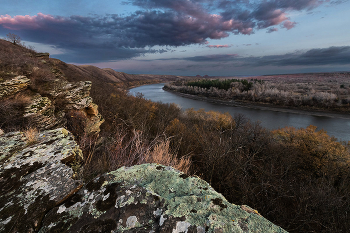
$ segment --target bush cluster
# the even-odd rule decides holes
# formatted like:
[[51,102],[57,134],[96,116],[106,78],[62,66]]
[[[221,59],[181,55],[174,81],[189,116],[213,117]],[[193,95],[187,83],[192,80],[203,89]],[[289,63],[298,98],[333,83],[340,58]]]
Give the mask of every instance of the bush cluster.
[[246,91],[250,90],[253,85],[253,83],[248,81],[249,80],[241,79],[229,79],[221,80],[217,79],[215,80],[205,79],[201,79],[203,80],[191,81],[187,82],[186,85],[189,86],[197,86],[197,87],[209,89],[209,88],[214,87],[220,89],[226,90],[226,91],[232,87],[232,83],[241,83],[243,86],[245,91]]

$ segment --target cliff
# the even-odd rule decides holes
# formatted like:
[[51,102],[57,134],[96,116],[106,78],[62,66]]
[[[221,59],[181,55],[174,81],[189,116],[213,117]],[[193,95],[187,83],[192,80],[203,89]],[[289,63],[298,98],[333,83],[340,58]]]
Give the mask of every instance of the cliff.
[[[73,121],[72,116],[76,115],[80,117],[80,122],[84,122],[81,127],[86,134],[97,134],[100,130],[99,126],[104,122],[102,117],[98,112],[97,105],[93,103],[92,99],[89,95],[92,83],[89,81],[84,81],[73,83],[58,79],[53,80],[47,83],[39,91],[30,86],[31,80],[23,76],[17,76],[17,77],[4,81],[0,82],[0,101],[6,102],[7,101],[19,102],[19,99],[26,99],[23,102],[23,108],[18,110],[19,118],[23,118],[23,121],[28,122],[28,125],[39,130],[51,129],[59,127],[67,127],[67,124],[72,124]],[[5,128],[7,122],[2,122]],[[2,114],[6,114],[4,109]]]

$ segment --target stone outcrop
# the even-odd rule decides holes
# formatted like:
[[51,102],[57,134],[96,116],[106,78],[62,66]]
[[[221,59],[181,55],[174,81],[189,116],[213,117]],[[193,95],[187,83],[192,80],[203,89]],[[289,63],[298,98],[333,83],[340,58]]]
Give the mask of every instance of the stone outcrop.
[[55,114],[55,106],[53,105],[51,100],[47,97],[43,97],[39,94],[37,94],[32,97],[30,102],[26,108],[23,116],[26,118],[30,118],[31,123],[37,127],[35,128],[42,129],[50,129],[54,127],[61,127],[65,125],[66,121],[65,116],[64,118],[65,113],[63,111],[59,112],[61,113]]
[[16,94],[17,93],[28,88],[30,81],[30,79],[29,79],[24,76],[18,76],[14,78],[13,79],[2,82],[0,82],[0,98]]
[[73,84],[68,82],[59,80],[54,83],[52,88],[50,89],[49,94],[55,99],[60,98],[65,106],[65,111],[68,112],[68,119],[71,117],[79,117],[80,127],[87,134],[98,133],[100,130],[100,126],[104,121],[103,117],[98,112],[98,105],[94,104],[92,99],[90,96],[89,97],[92,83],[89,81],[81,81]]
[[[69,116],[78,115],[81,119],[78,120],[83,124],[79,127],[85,132],[80,132],[78,133],[95,134],[100,132],[100,126],[104,121],[102,117],[98,112],[98,106],[94,104],[92,98],[89,96],[92,83],[89,81],[83,81],[75,83],[71,83],[61,79],[57,79],[46,83],[41,86],[40,90],[36,89],[32,89],[32,93],[28,95],[30,100],[23,113],[23,117],[28,119],[32,126],[37,128],[40,130],[44,130],[67,126],[67,122],[74,120]],[[28,89],[29,88],[30,80],[24,76],[18,76],[16,78],[0,83],[0,97],[7,97]]]
[[240,206],[229,203],[222,195],[218,193],[207,183],[197,177],[191,177],[172,168],[156,164],[146,164],[129,167],[123,167],[117,170],[100,176],[84,185],[79,179],[82,168],[80,167],[81,153],[71,134],[63,128],[52,130],[44,131],[34,137],[21,132],[14,132],[0,135],[0,232],[130,232],[162,232],[166,233],[195,232],[199,233],[210,232],[272,232],[276,233],[285,231],[264,218],[255,210],[247,206]]
[[33,232],[39,230],[43,218],[47,212],[68,198],[82,186],[82,181],[77,179],[80,170],[79,165],[82,154],[71,133],[63,128],[59,128],[54,130],[46,131],[36,135],[26,135],[22,132],[18,132],[8,133],[0,136],[0,232]]
[[92,84],[92,81],[82,81],[75,83],[71,83],[60,79],[56,79],[51,83],[49,87],[46,91],[45,94],[50,96],[55,99],[55,98],[59,98],[63,99],[66,105],[66,109],[79,109],[87,107],[92,103],[92,98],[89,96]]
[[50,54],[48,53],[36,53],[36,55],[34,55],[38,58],[49,58]]

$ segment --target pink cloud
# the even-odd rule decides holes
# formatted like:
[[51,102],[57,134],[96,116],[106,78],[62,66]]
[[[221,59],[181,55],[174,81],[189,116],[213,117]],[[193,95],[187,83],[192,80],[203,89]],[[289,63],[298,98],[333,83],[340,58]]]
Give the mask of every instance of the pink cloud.
[[273,18],[270,19],[270,21],[271,25],[277,25],[284,21],[288,19],[288,16],[287,18],[286,13],[278,9],[279,10],[274,10],[272,14]]
[[296,22],[292,22],[288,20],[286,21],[282,24],[282,27],[287,29],[288,30],[292,29],[293,28],[294,28],[297,23]]
[[25,16],[19,15],[12,17],[9,15],[1,15],[0,18],[0,25],[1,25],[5,28],[13,30],[30,29],[37,29],[41,27],[42,27],[42,22],[48,22],[46,21],[56,22],[60,22],[65,21],[65,19],[61,17],[54,17],[50,15],[46,15],[41,13],[38,13],[38,14],[34,16],[24,15]]
[[214,48],[228,48],[232,46],[230,45],[209,45],[205,47]]
[[253,32],[253,28],[244,28],[240,30],[241,33],[245,35],[249,35]]

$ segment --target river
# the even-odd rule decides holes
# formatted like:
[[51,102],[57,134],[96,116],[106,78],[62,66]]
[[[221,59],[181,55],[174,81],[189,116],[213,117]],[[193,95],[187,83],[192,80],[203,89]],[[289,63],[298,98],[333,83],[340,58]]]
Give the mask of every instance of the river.
[[242,114],[252,121],[259,121],[263,127],[265,127],[271,130],[281,128],[288,126],[292,126],[298,128],[304,128],[310,125],[317,126],[317,129],[322,129],[326,130],[328,134],[335,137],[339,140],[346,141],[350,141],[350,120],[338,117],[315,116],[303,114],[291,113],[257,109],[242,107],[233,107],[220,104],[215,104],[203,101],[186,98],[164,90],[162,88],[165,84],[152,84],[134,88],[129,90],[132,95],[136,95],[138,93],[142,93],[145,98],[155,102],[170,103],[174,103],[178,105],[183,109],[193,108],[196,110],[201,109],[205,109],[205,111],[218,111],[223,113],[227,112],[233,116],[236,114]]

